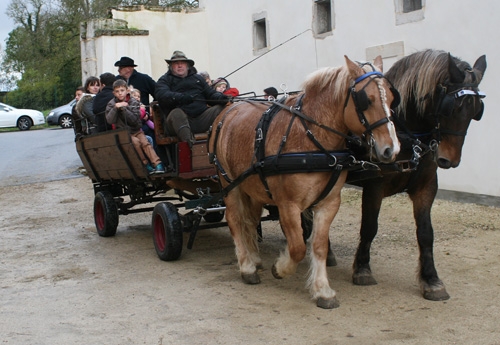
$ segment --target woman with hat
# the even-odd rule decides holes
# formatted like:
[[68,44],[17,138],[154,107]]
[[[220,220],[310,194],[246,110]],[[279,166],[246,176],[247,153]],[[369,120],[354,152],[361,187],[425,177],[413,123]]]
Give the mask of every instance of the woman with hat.
[[165,132],[178,138],[192,146],[194,139],[193,133],[202,133],[208,131],[214,120],[229,100],[228,96],[214,90],[207,84],[203,76],[199,75],[194,67],[194,61],[187,58],[185,54],[181,51],[174,51],[171,58],[165,60],[169,66],[168,70],[158,81],[156,85],[155,98],[159,103],[162,113],[167,115],[165,123]]

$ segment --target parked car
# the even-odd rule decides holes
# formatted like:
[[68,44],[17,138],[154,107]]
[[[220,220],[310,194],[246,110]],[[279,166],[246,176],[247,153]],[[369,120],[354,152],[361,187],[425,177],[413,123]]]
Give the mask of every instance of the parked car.
[[40,111],[29,109],[18,109],[9,105],[0,102],[0,128],[17,127],[20,131],[28,130],[35,125],[41,125],[45,124],[45,120],[44,115]]
[[73,127],[73,123],[71,114],[73,106],[76,104],[76,99],[73,99],[72,101],[64,105],[54,109],[50,111],[47,117],[47,123],[50,125],[59,125],[63,128],[69,128]]

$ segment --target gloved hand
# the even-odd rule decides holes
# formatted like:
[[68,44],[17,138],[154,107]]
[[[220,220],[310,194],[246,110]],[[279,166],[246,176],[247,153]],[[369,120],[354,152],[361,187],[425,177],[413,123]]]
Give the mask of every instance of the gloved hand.
[[187,94],[182,94],[182,95],[179,99],[179,104],[184,105],[190,104],[194,102],[194,96]]
[[217,104],[224,105],[225,105],[229,102],[231,102],[233,101],[233,97],[225,95],[222,95],[217,102]]

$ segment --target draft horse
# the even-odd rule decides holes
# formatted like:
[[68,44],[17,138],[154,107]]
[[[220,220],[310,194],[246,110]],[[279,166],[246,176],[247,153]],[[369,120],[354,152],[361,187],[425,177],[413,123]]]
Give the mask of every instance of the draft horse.
[[353,266],[353,283],[357,285],[372,285],[377,283],[370,268],[370,248],[378,230],[378,218],[383,198],[406,191],[412,201],[419,252],[420,250],[418,276],[422,294],[425,299],[437,301],[449,299],[445,286],[438,276],[434,263],[433,252],[434,232],[431,221],[431,208],[438,189],[437,168],[449,169],[457,167],[461,159],[461,153],[468,127],[472,120],[480,120],[483,112],[484,105],[481,99],[485,95],[477,89],[486,69],[486,59],[484,55],[479,57],[472,68],[468,63],[439,50],[427,50],[414,53],[397,61],[385,75],[400,93],[400,103],[393,118],[401,144],[401,150],[395,163],[382,168],[381,172],[376,178],[364,179],[357,172],[350,173],[347,182],[363,187],[362,200],[362,216],[359,243]]
[[272,275],[279,280],[294,273],[299,263],[307,255],[301,224],[301,212],[310,208],[314,212],[312,235],[311,266],[308,284],[313,298],[317,300],[317,306],[324,308],[338,307],[335,291],[329,285],[325,262],[328,250],[329,229],[340,205],[340,192],[346,178],[348,168],[356,165],[354,157],[345,150],[349,130],[369,143],[373,155],[381,162],[393,162],[399,150],[399,144],[394,127],[390,119],[390,105],[394,98],[390,85],[382,74],[382,60],[379,56],[372,64],[358,64],[345,57],[346,66],[324,68],[313,73],[305,80],[302,92],[276,102],[269,108],[269,102],[242,101],[226,107],[216,119],[210,132],[209,145],[210,156],[217,168],[225,195],[226,219],[234,241],[241,275],[244,282],[250,284],[260,284],[258,269],[262,269],[262,261],[259,255],[256,229],[260,221],[264,205],[277,205],[281,227],[288,245],[272,267]]

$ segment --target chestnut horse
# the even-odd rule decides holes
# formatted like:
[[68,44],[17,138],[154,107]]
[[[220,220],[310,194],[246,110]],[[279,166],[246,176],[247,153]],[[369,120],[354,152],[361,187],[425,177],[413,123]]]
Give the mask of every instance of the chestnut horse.
[[423,298],[436,301],[449,299],[449,295],[435,268],[433,254],[434,233],[431,221],[431,208],[438,189],[437,168],[456,168],[460,164],[462,147],[471,120],[479,120],[483,112],[482,93],[477,89],[486,69],[486,59],[484,55],[478,58],[473,67],[444,51],[426,50],[412,54],[397,61],[385,75],[400,92],[401,99],[394,118],[402,148],[395,165],[386,167],[375,179],[364,179],[355,172],[349,174],[347,182],[363,187],[362,204],[362,215],[359,244],[353,266],[353,282],[357,285],[371,285],[376,284],[369,265],[371,244],[378,231],[378,218],[383,198],[406,191],[413,203],[413,211],[416,224],[416,234],[420,252],[418,275]]
[[215,120],[210,134],[209,145],[210,155],[217,168],[222,187],[228,191],[225,197],[226,219],[234,241],[241,275],[244,282],[250,284],[261,283],[257,270],[262,268],[262,261],[259,255],[256,229],[260,221],[264,205],[276,205],[279,211],[280,224],[287,241],[287,246],[273,266],[272,273],[275,278],[281,279],[294,273],[299,263],[306,256],[306,245],[302,237],[301,212],[310,208],[314,214],[313,222],[310,276],[308,282],[312,296],[321,308],[333,308],[338,306],[335,292],[329,285],[325,262],[328,250],[329,229],[340,205],[340,192],[347,175],[347,168],[352,162],[352,155],[334,151],[344,149],[348,131],[363,137],[372,149],[372,155],[382,162],[393,162],[399,151],[399,143],[390,116],[390,105],[394,98],[390,85],[382,74],[382,60],[379,56],[373,64],[359,64],[351,61],[345,56],[346,65],[338,68],[324,68],[313,73],[305,80],[302,92],[274,104],[275,111],[268,110],[269,102],[244,101],[228,106]]

